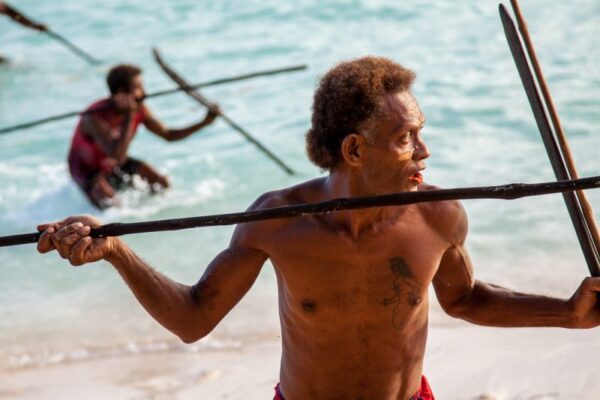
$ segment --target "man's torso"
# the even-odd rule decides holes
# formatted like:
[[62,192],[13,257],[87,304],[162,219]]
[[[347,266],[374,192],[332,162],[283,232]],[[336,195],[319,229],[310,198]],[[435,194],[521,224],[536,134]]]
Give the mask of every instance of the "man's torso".
[[[265,224],[258,240],[260,249],[269,255],[277,274],[283,346],[281,385],[285,398],[349,398],[382,399],[409,398],[420,385],[427,330],[428,306],[428,289],[444,252],[450,245],[439,232],[434,218],[444,209],[442,204],[399,207],[391,213],[394,217],[368,227],[358,235],[352,235],[329,214],[291,219]],[[321,179],[287,191],[282,200],[286,204],[325,201],[317,194]]]

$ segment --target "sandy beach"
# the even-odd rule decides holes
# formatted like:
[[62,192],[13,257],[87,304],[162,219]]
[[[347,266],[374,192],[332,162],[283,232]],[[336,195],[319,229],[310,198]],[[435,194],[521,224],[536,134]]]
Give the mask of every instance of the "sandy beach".
[[[0,374],[0,398],[17,400],[70,398],[131,400],[152,399],[271,399],[277,380],[281,347],[277,334],[229,346],[213,346],[202,348],[202,341],[193,345],[180,344],[174,337],[170,346],[143,352],[79,360],[68,360],[52,365],[6,370]],[[425,371],[437,397],[443,400],[543,400],[566,399],[595,400],[600,390],[600,383],[595,373],[599,365],[600,338],[594,330],[574,331],[562,329],[506,329],[477,327],[442,315],[434,304],[427,352],[425,360]]]

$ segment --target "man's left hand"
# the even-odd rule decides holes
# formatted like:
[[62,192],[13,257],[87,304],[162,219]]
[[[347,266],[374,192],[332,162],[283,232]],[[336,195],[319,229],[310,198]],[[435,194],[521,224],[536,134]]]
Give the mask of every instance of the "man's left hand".
[[600,325],[600,302],[599,298],[600,292],[600,277],[587,277],[581,284],[569,301],[572,310],[573,328],[592,328]]

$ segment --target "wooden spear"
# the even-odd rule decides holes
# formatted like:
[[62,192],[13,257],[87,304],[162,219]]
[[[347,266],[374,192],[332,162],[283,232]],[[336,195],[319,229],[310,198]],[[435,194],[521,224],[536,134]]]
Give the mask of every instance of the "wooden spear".
[[[546,108],[550,116],[556,137],[571,180],[579,177],[566,135],[563,129],[561,122],[548,86],[545,79],[530,36],[527,25],[517,0],[511,0],[511,4],[514,12],[521,35],[529,56],[530,61],[536,76],[538,85],[541,90]],[[586,220],[593,240],[598,253],[600,254],[600,237],[597,225],[592,208],[584,192],[578,191],[576,193]]]
[[[600,176],[574,180],[530,184],[516,183],[497,186],[461,188],[397,193],[375,196],[351,198],[340,198],[318,203],[299,204],[259,210],[226,214],[130,223],[110,223],[91,230],[90,236],[95,237],[120,236],[128,234],[178,230],[201,227],[229,225],[264,220],[295,217],[377,207],[396,206],[435,201],[482,199],[498,199],[511,200],[525,197],[587,189],[600,188]],[[40,236],[40,232],[0,237],[0,247],[36,243]]]
[[[306,69],[308,65],[297,65],[293,66],[268,70],[258,71],[246,74],[225,78],[218,79],[191,85],[193,89],[234,82],[258,77],[298,71]],[[83,110],[84,111],[74,111],[65,113],[7,127],[0,128],[0,134],[7,133],[32,127],[51,122],[60,120],[79,115],[83,115],[92,112]],[[164,90],[148,94],[143,98],[146,99],[162,96],[184,90],[180,87]],[[103,109],[99,108],[93,112]]]
[[47,34],[47,35],[60,42],[68,48],[74,53],[85,60],[89,63],[93,65],[97,65],[103,62],[95,58],[71,42],[61,35],[49,29],[43,32]]
[[[569,180],[570,176],[564,163],[562,154],[554,136],[543,104],[536,86],[536,82],[530,68],[514,22],[503,4],[500,4],[499,9],[502,22],[509,46],[534,115],[555,174],[558,180]],[[600,260],[599,251],[594,242],[590,228],[576,196],[572,193],[563,193],[564,200],[574,227],[587,264],[592,276],[600,276]]]
[[[191,97],[209,109],[214,109],[216,105],[200,94],[199,91],[195,90],[177,73],[163,60],[159,53],[158,49],[154,48],[153,51],[154,58],[168,76],[175,82]],[[275,155],[259,141],[239,125],[229,118],[229,117],[220,110],[219,116],[231,127],[243,136],[283,169],[287,173],[294,176],[295,172],[280,159]]]

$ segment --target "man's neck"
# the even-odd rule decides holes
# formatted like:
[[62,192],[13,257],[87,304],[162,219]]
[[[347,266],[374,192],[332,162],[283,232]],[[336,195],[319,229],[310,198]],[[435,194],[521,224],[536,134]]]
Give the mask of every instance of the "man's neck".
[[[381,207],[337,212],[328,215],[327,218],[332,223],[340,226],[350,235],[353,240],[359,239],[361,234],[374,229],[381,224],[387,222],[391,219],[396,218],[403,212],[404,207],[400,208],[396,207]],[[327,200],[339,198],[349,198],[376,195],[380,193],[369,193],[361,186],[360,181],[351,174],[341,171],[334,171],[325,179],[324,183],[325,195]]]

